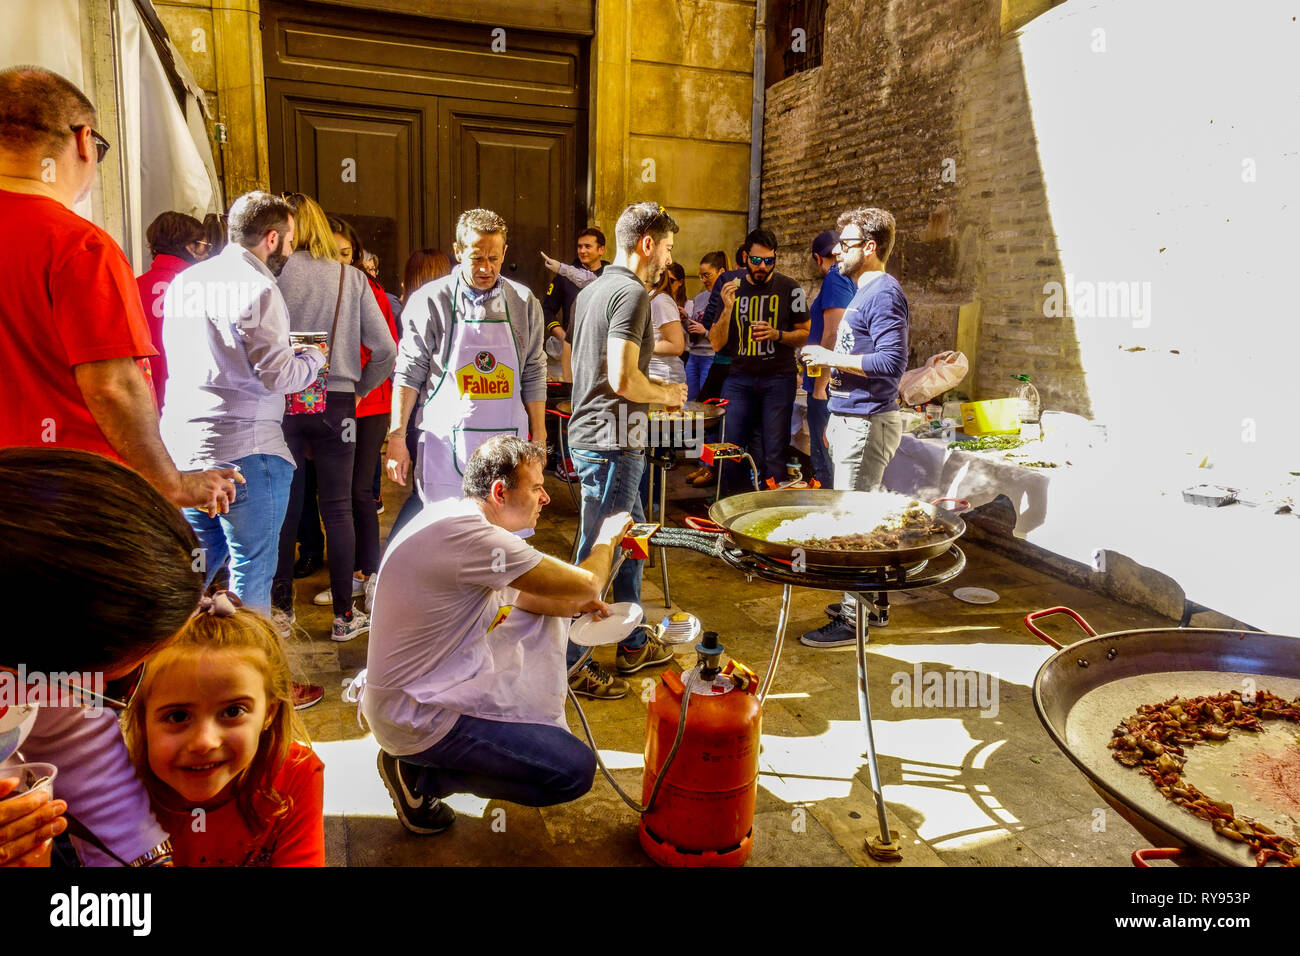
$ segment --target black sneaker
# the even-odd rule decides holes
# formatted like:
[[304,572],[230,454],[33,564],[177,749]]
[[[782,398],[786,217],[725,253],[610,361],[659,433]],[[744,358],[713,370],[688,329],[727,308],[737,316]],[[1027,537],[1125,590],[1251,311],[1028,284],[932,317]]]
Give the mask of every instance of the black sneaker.
[[800,638],[800,642],[805,645],[813,647],[835,647],[856,644],[856,632],[855,627],[834,619],[821,627],[805,633]]
[[[881,615],[874,609],[869,611],[868,618],[868,625],[871,627],[884,627],[888,626],[889,620],[888,613]],[[825,609],[826,614],[834,621],[840,620],[842,613],[842,604],[838,602],[827,605]]]
[[412,768],[380,749],[377,760],[378,771],[393,801],[398,819],[406,829],[413,833],[424,835],[438,834],[448,829],[455,819],[455,812],[439,799],[418,794],[413,787]]
[[323,557],[308,553],[298,558],[294,565],[293,572],[293,578],[298,579],[307,577],[313,574],[324,565],[324,561]]

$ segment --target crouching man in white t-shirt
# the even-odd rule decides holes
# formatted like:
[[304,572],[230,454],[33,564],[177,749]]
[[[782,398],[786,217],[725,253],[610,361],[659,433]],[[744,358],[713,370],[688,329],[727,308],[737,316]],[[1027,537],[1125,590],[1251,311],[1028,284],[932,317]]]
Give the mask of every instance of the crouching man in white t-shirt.
[[592,787],[596,762],[592,751],[569,731],[563,714],[567,682],[565,652],[570,618],[581,611],[609,612],[600,600],[616,549],[632,520],[625,512],[604,520],[597,548],[577,567],[536,550],[514,533],[533,527],[549,499],[543,487],[544,449],[522,439],[501,434],[486,441],[470,458],[463,477],[464,497],[431,504],[391,542],[380,566],[374,599],[362,709],[380,747],[379,770],[405,828],[416,833],[438,833],[450,826],[455,814],[440,798],[462,792],[532,806],[546,806],[577,799]]

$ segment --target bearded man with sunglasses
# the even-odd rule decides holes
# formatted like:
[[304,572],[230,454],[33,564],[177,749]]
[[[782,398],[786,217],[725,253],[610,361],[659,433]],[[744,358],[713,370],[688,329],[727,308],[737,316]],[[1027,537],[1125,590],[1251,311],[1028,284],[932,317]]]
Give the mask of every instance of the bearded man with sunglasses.
[[[749,232],[744,245],[746,275],[730,279],[719,289],[720,311],[708,334],[715,351],[733,354],[730,372],[721,392],[729,404],[724,425],[726,441],[745,447],[753,433],[758,433],[760,454],[757,458],[760,486],[771,488],[786,480],[786,460],[797,381],[795,352],[806,343],[811,322],[798,282],[775,271],[777,243],[774,233],[762,228]],[[732,468],[725,473],[733,490],[739,490],[740,469]]]
[[156,354],[131,265],[109,233],[79,216],[73,208],[90,194],[97,168],[110,146],[95,129],[95,108],[76,86],[56,74],[35,66],[0,70],[0,262],[0,363],[8,370],[7,393],[12,402],[0,422],[0,445],[82,449],[120,460],[138,472],[175,505],[225,513],[235,498],[236,472],[226,469],[180,474],[162,442],[147,360]]

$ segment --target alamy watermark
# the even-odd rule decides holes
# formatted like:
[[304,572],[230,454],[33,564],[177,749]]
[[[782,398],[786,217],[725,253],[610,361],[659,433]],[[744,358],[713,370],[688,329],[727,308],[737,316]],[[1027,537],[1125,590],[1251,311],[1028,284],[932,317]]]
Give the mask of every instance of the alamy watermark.
[[19,664],[15,671],[0,670],[0,710],[8,707],[21,708],[27,706],[62,707],[84,707],[86,717],[97,716],[103,712],[105,679],[102,672],[56,672],[28,671],[25,664]]
[[619,403],[617,415],[610,411],[603,411],[597,414],[597,447],[639,448],[658,447],[684,448],[687,458],[699,458],[704,442],[703,416],[689,411],[647,413],[640,410],[629,412],[627,404]]
[[889,680],[894,687],[890,699],[895,708],[979,708],[979,716],[983,718],[995,718],[999,710],[999,679],[997,674],[978,671],[949,670],[944,672],[923,669],[921,663],[915,663],[912,672],[901,671],[893,674]]
[[1076,281],[1073,275],[1066,274],[1064,283],[1053,280],[1044,283],[1042,313],[1047,318],[1116,318],[1130,320],[1134,328],[1147,328],[1152,324],[1152,291],[1150,282],[1126,281],[1114,281],[1100,282],[1085,280]]

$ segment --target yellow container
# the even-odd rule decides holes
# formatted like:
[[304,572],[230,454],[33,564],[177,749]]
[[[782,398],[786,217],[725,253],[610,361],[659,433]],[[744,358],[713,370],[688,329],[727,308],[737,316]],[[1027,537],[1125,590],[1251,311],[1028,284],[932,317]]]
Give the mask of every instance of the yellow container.
[[961,431],[973,437],[988,435],[1017,434],[1021,428],[1018,414],[1019,398],[1004,398],[1000,399],[965,403],[961,404]]

